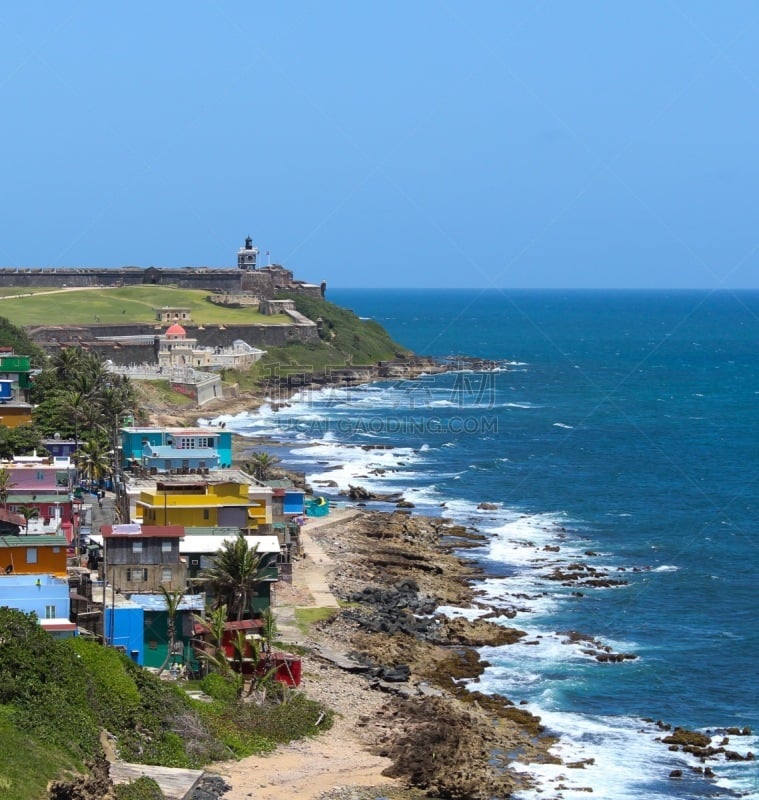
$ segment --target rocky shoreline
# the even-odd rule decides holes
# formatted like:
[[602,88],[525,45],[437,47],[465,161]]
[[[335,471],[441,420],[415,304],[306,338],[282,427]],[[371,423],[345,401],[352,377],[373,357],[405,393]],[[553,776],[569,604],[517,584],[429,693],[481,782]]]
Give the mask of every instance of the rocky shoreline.
[[[354,680],[378,695],[381,704],[356,722],[365,746],[390,764],[383,774],[407,787],[411,794],[475,800],[507,796],[526,784],[526,777],[510,769],[515,757],[533,762],[556,760],[548,751],[554,740],[541,727],[540,719],[505,698],[468,691],[467,683],[485,668],[475,648],[509,644],[525,634],[484,617],[473,621],[447,618],[436,611],[441,605],[478,606],[477,595],[471,583],[479,574],[475,566],[457,557],[452,551],[476,543],[480,535],[444,520],[394,512],[364,512],[347,523],[321,526],[311,534],[333,563],[329,587],[342,604],[341,610],[313,630],[307,645],[311,657],[350,672]],[[345,797],[345,786],[336,793],[329,792],[321,797]],[[490,617],[503,616],[490,608]],[[386,786],[377,796],[387,796]]]
[[460,356],[444,359],[413,355],[406,358],[372,365],[347,367],[320,374],[304,372],[289,375],[285,378],[274,376],[255,389],[247,390],[234,389],[223,398],[210,401],[200,409],[195,406],[179,407],[169,404],[148,386],[141,387],[141,401],[142,409],[153,425],[194,425],[199,417],[214,417],[224,414],[232,415],[247,411],[254,411],[265,403],[270,403],[275,410],[286,408],[295,393],[307,391],[317,391],[326,387],[345,388],[380,380],[413,380],[426,375],[463,370],[483,371],[508,369],[507,363]]

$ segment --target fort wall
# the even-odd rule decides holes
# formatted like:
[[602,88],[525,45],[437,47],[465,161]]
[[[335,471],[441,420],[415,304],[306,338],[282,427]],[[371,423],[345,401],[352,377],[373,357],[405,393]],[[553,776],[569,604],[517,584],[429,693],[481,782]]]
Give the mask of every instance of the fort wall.
[[317,297],[322,293],[321,287],[294,279],[292,272],[276,265],[253,271],[223,268],[189,267],[184,268],[136,267],[112,268],[0,268],[0,287],[18,287],[32,290],[38,287],[65,288],[70,287],[101,287],[147,285],[175,286],[179,288],[203,290],[213,292],[239,292],[256,293],[261,297],[271,299],[280,291],[298,291]]
[[[83,326],[38,326],[27,330],[32,339],[49,353],[53,353],[62,347],[82,346],[119,365],[126,365],[138,363],[157,363],[156,349],[152,339],[164,332],[164,327],[153,324],[124,323],[120,324],[95,324]],[[267,325],[263,324],[247,325],[225,325],[197,326],[183,324],[189,338],[196,339],[201,346],[231,346],[235,340],[242,340],[255,347],[262,348],[284,346],[292,342],[309,343],[319,341],[316,325]],[[129,337],[133,336],[148,337],[140,343],[100,341],[98,337]]]

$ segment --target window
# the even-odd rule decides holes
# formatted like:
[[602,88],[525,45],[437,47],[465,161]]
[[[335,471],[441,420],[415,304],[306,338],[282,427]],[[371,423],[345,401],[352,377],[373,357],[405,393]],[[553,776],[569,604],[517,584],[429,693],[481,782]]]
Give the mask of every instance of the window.
[[210,518],[210,513],[209,509],[205,508],[207,509],[203,509],[203,519],[205,520],[209,520]]
[[172,553],[172,542],[165,540],[161,542],[161,553]]
[[36,564],[38,559],[37,556],[37,548],[33,547],[26,548],[26,564]]
[[133,568],[127,570],[127,581],[134,582],[142,582],[147,581],[147,568]]
[[56,619],[56,609],[55,605],[45,605],[45,619]]
[[165,567],[161,569],[161,583],[171,583],[172,579],[172,571],[170,567]]
[[143,553],[143,545],[142,541],[132,541],[132,551],[134,554]]

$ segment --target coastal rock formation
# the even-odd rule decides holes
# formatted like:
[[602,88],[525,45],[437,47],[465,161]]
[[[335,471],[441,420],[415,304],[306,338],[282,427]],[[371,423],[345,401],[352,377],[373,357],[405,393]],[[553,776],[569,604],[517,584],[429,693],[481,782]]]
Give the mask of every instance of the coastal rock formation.
[[564,586],[594,588],[608,588],[618,586],[627,585],[629,581],[610,577],[608,572],[598,569],[586,564],[576,562],[569,564],[555,567],[550,573],[545,576],[548,580],[559,582]]
[[554,739],[546,736],[539,719],[505,698],[469,691],[466,685],[486,668],[475,649],[484,645],[503,646],[523,638],[524,632],[484,619],[450,618],[436,612],[441,605],[464,606],[475,601],[470,581],[480,572],[448,551],[450,543],[475,535],[444,520],[394,513],[371,512],[340,527],[315,529],[312,534],[337,565],[330,578],[331,589],[348,606],[321,626],[320,636],[348,652],[353,662],[365,665],[364,677],[388,696],[380,716],[384,733],[374,743],[375,752],[393,759],[393,766],[384,774],[401,779],[433,796],[480,799],[508,796],[523,783],[520,774],[511,771],[506,757],[501,761],[497,754],[519,752],[531,760],[556,760],[547,752]]

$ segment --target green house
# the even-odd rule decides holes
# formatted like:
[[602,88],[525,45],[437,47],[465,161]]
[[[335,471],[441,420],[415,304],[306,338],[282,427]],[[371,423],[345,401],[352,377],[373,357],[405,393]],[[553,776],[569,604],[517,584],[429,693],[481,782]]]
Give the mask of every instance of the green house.
[[169,646],[168,625],[169,618],[167,604],[163,594],[132,594],[129,600],[143,609],[144,650],[143,663],[145,667],[160,668],[166,661],[168,667],[175,666],[189,666],[194,660],[191,644],[194,616],[203,614],[205,602],[205,594],[184,595],[179,605],[175,619],[175,652],[167,663],[166,660]]

